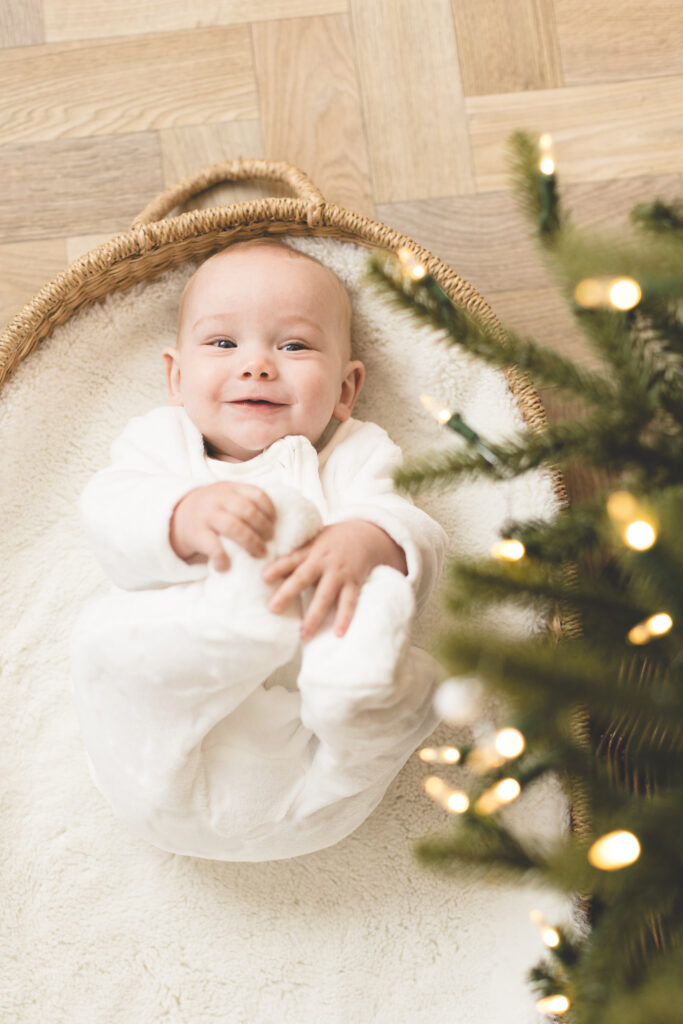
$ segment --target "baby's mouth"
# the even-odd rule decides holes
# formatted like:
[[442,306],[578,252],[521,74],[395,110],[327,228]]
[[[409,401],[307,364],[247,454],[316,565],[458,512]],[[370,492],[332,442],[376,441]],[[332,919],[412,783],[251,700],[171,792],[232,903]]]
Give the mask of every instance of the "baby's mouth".
[[279,407],[285,403],[274,402],[264,399],[243,399],[241,400],[233,400],[230,404],[246,407]]

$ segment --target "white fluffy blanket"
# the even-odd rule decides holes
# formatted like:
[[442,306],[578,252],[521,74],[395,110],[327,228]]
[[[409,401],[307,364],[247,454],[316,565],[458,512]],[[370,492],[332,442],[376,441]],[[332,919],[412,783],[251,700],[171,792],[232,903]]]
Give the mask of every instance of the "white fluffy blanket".
[[[421,835],[458,826],[421,789],[426,769],[416,756],[410,759],[374,813],[354,834],[331,848],[296,859],[265,863],[222,863],[168,854],[133,837],[117,820],[90,780],[71,695],[68,640],[82,605],[108,587],[81,534],[75,502],[85,482],[107,459],[109,444],[131,417],[165,401],[160,349],[173,341],[175,306],[191,266],[117,295],[73,318],[24,362],[1,395],[0,448],[2,567],[2,859],[3,867],[0,1019],[25,1024],[319,1024],[427,1024],[440,1019],[466,1024],[531,1024],[539,1019],[524,976],[543,948],[527,913],[537,905],[551,918],[563,905],[548,893],[463,877],[444,878],[417,865],[411,846]],[[385,299],[359,286],[367,252],[349,243],[311,238],[293,244],[329,263],[354,295],[356,355],[367,363],[368,379],[355,414],[380,423],[408,455],[460,442],[424,412],[418,398],[424,391],[445,399],[488,438],[498,438],[523,424],[502,375],[439,343],[431,331],[387,306]],[[448,530],[452,553],[485,551],[508,515],[544,514],[556,507],[549,478],[536,473],[511,485],[476,485],[426,494],[419,503]],[[523,797],[515,811],[523,828],[551,837],[564,827],[566,807],[557,787],[546,782]],[[425,648],[446,624],[436,596],[416,627],[414,642]],[[458,740],[453,729],[441,725],[434,742]],[[514,628],[531,630],[535,623],[518,618]]]

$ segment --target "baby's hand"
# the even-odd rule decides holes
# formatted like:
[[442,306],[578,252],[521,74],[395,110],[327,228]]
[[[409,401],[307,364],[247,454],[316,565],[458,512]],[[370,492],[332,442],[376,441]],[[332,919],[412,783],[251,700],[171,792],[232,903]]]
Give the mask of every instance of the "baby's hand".
[[288,555],[277,559],[264,569],[262,578],[271,583],[282,577],[287,577],[269,603],[269,610],[279,612],[295,597],[310,586],[315,586],[315,593],[301,626],[301,638],[306,640],[313,636],[331,608],[337,606],[334,629],[337,636],[343,636],[351,622],[358,599],[359,591],[372,569],[381,564],[388,564],[407,575],[405,554],[386,532],[374,524],[361,520],[350,520],[324,527],[314,539]]
[[272,538],[276,513],[272,501],[264,491],[254,485],[230,482],[218,482],[196,488],[183,497],[175,507],[170,521],[169,536],[171,545],[176,554],[185,561],[197,555],[210,559],[217,571],[226,571],[230,566],[230,560],[220,541],[221,536],[232,539],[256,558],[266,555],[266,542]]

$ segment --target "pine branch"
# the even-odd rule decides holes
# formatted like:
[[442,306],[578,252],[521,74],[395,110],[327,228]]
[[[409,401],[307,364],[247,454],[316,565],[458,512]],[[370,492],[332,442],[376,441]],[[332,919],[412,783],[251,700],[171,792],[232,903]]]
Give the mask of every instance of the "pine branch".
[[551,349],[540,347],[510,330],[492,326],[464,307],[454,305],[435,280],[429,274],[418,282],[408,281],[401,275],[400,266],[393,257],[383,252],[371,254],[368,264],[368,281],[389,290],[394,304],[409,310],[422,321],[446,333],[445,341],[459,346],[491,364],[505,368],[512,365],[533,376],[539,381],[573,393],[582,399],[597,404],[614,403],[615,391],[610,381],[598,374],[580,367]]
[[619,471],[633,470],[651,481],[662,482],[683,480],[683,438],[673,439],[667,445],[645,444],[640,437],[644,424],[634,426],[633,419],[641,411],[632,407],[622,413],[600,410],[586,420],[558,422],[532,434],[523,434],[502,444],[486,443],[496,460],[492,463],[481,456],[459,451],[432,454],[407,463],[394,473],[394,481],[399,488],[414,493],[421,488],[449,479],[454,483],[484,476],[500,480],[512,478],[543,466],[556,467],[577,460],[587,465],[603,467],[607,464]]
[[565,604],[582,613],[582,617],[599,615],[607,621],[616,619],[620,626],[629,623],[626,628],[650,614],[650,606],[637,604],[623,587],[600,581],[568,584],[555,572],[550,572],[541,564],[526,558],[522,562],[506,563],[491,561],[458,561],[450,567],[449,576],[455,591],[450,590],[446,600],[451,611],[460,612],[472,606],[476,609],[479,604],[513,599],[546,610],[550,603]]
[[634,224],[641,229],[651,233],[669,235],[673,234],[683,239],[683,201],[676,201],[669,203],[659,200],[637,204],[631,211],[631,219]]
[[649,715],[651,721],[665,728],[668,715],[676,716],[679,707],[675,677],[661,676],[656,694],[640,688],[636,680],[624,679],[622,668],[623,657],[588,645],[583,641],[566,642],[559,648],[537,640],[507,640],[502,637],[477,632],[472,628],[453,629],[440,641],[439,650],[452,674],[477,675],[487,680],[493,687],[506,693],[515,701],[526,702],[532,707],[540,701],[548,716],[563,716],[574,707],[589,704],[595,713],[608,717],[627,712]]
[[513,134],[508,145],[513,184],[522,208],[533,225],[541,243],[547,247],[552,246],[558,234],[568,224],[562,209],[554,175],[544,175],[539,172],[540,153],[537,140],[528,133],[519,131]]

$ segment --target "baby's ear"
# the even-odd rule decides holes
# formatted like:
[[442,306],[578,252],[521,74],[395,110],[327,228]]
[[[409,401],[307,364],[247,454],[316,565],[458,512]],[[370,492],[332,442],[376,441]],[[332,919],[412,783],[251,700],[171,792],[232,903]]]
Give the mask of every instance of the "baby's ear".
[[179,353],[177,349],[169,347],[163,350],[162,355],[164,362],[170,405],[183,406],[180,383],[180,376]]
[[357,398],[361,390],[365,376],[365,368],[362,362],[355,360],[348,363],[342,383],[339,398],[332,414],[334,418],[341,422],[346,421],[350,417]]

